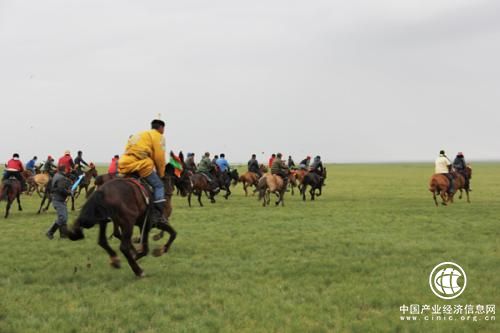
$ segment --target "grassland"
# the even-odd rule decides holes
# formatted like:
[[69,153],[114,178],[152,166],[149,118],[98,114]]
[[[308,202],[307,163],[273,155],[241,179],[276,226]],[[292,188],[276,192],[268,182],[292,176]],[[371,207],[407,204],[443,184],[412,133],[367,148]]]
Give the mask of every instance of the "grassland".
[[[449,207],[435,207],[426,187],[433,165],[413,164],[361,165],[330,165],[325,193],[314,202],[304,202],[297,196],[286,195],[285,207],[261,207],[254,197],[244,197],[241,185],[236,186],[232,197],[227,201],[219,197],[217,204],[188,208],[185,198],[175,197],[172,222],[179,234],[170,254],[160,258],[148,257],[140,261],[148,277],[138,280],[126,264],[121,270],[111,269],[105,252],[96,244],[97,229],[87,230],[85,240],[78,242],[55,239],[50,241],[43,235],[55,217],[54,210],[42,215],[36,215],[39,197],[23,197],[24,212],[13,209],[10,219],[0,221],[0,332],[327,332],[500,332],[500,325],[495,321],[401,321],[399,307],[404,304],[493,304],[500,305],[500,249],[499,238],[500,194],[500,164],[475,164],[471,204],[458,200]],[[460,297],[452,301],[439,300],[429,289],[428,276],[433,267],[441,261],[454,261],[463,267],[468,277],[468,287]],[[111,245],[118,250],[118,241],[112,240]],[[3,216],[5,202],[0,207]]]

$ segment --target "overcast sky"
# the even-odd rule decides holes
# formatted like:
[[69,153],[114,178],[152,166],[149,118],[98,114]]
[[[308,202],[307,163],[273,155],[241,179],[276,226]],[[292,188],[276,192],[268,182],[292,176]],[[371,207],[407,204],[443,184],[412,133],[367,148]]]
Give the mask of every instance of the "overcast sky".
[[121,154],[129,134],[149,128],[149,121],[160,113],[166,122],[167,150],[225,152],[230,161],[246,161],[252,152],[262,159],[272,152],[280,151],[298,160],[307,155],[320,155],[328,162],[433,161],[441,148],[451,156],[462,150],[468,160],[500,159],[500,133],[500,2],[476,0],[361,0],[325,1],[257,0],[247,1],[225,0],[174,1],[38,0],[0,0],[0,161],[6,161],[17,151],[25,162],[35,154],[44,159],[48,153],[59,157],[65,149],[82,150],[87,161],[108,162],[114,154]]

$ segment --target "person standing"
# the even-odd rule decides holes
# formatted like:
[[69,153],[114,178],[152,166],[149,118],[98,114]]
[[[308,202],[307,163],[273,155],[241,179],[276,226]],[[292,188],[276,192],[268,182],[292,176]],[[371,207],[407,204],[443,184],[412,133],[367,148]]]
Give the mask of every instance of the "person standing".
[[60,234],[60,238],[67,238],[67,221],[68,217],[67,210],[67,206],[66,202],[67,198],[71,193],[71,180],[66,177],[66,165],[60,165],[57,172],[52,179],[51,184],[51,191],[52,203],[57,213],[57,217],[55,221],[45,234],[50,239],[54,239],[54,234],[59,228]]
[[165,122],[156,118],[151,123],[151,129],[135,134],[130,137],[126,146],[124,154],[119,158],[118,167],[118,172],[122,174],[129,174],[138,173],[140,177],[145,179],[153,188],[153,198],[154,196],[153,209],[151,215],[152,225],[169,223],[164,215],[164,209],[171,210],[170,201],[167,203],[164,184],[162,179],[165,175],[166,160],[165,159],[165,140],[164,136],[165,126]]

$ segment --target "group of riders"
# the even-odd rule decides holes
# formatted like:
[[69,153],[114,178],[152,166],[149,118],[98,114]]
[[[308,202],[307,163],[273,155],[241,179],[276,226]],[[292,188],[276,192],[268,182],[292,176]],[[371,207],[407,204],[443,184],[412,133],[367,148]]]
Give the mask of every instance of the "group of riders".
[[469,192],[473,191],[470,188],[470,179],[467,173],[467,164],[465,160],[464,154],[462,152],[458,152],[452,164],[450,160],[446,155],[445,151],[441,150],[438,156],[435,161],[435,174],[440,174],[445,175],[448,179],[450,184],[448,188],[448,193],[455,193],[455,178],[453,172],[454,171],[462,175],[465,181],[465,187]]

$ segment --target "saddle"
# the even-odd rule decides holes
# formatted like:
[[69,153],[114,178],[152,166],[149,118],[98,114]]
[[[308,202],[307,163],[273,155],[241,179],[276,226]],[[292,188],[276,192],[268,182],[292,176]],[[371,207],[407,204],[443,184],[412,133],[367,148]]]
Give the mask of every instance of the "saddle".
[[134,173],[125,176],[122,178],[134,184],[139,188],[144,199],[146,204],[149,206],[150,204],[150,199],[152,195],[153,191],[153,189],[149,183],[147,183],[147,181],[140,177],[138,173]]

